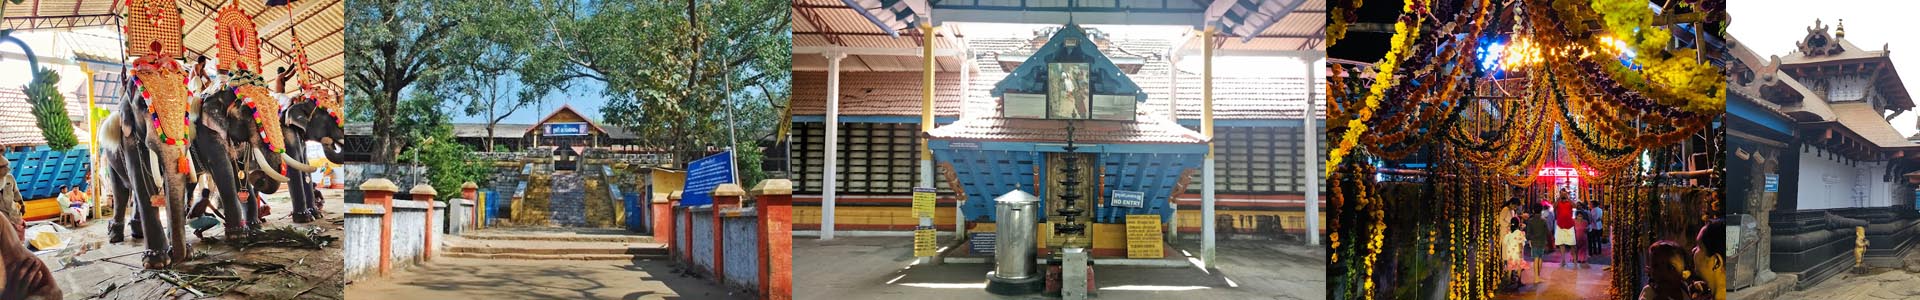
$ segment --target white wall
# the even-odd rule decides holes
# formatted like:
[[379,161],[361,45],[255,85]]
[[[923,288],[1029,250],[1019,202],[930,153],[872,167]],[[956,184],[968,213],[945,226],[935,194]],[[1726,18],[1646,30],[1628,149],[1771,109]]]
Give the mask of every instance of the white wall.
[[[1851,166],[1831,153],[1816,152],[1800,153],[1799,190],[1797,194],[1799,209],[1818,209],[1891,206],[1894,187],[1891,182],[1882,182],[1885,171],[1885,162],[1859,162]],[[1858,195],[1863,190],[1865,195]]]

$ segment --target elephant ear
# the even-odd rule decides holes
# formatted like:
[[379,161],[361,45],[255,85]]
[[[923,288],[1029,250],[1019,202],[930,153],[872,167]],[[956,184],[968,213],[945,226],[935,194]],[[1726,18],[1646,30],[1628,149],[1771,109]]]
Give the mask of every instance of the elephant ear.
[[253,110],[251,118],[258,126],[257,130],[269,149],[276,153],[285,153],[285,137],[282,129],[283,123],[280,113],[281,109],[279,104],[263,86],[245,85],[237,88],[236,95],[249,107]]

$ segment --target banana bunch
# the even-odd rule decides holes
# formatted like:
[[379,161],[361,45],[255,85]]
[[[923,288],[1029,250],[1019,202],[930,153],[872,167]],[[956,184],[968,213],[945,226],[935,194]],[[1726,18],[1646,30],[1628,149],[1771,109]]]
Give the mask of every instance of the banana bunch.
[[62,151],[72,149],[77,143],[77,139],[74,135],[71,121],[68,115],[64,98],[57,90],[59,74],[50,69],[43,68],[35,72],[35,80],[24,89],[32,105],[32,112],[36,119],[39,127],[50,148]]

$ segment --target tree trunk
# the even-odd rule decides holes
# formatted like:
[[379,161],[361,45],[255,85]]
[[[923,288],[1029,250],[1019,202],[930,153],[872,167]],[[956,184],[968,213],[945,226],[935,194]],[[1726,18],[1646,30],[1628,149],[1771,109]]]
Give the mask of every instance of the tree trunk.
[[383,101],[387,103],[376,103],[375,119],[373,123],[374,134],[376,146],[375,151],[372,155],[372,162],[379,164],[390,164],[394,162],[399,144],[391,126],[398,101],[401,88],[389,81],[384,92],[387,99],[375,101]]
[[495,151],[495,127],[497,123],[489,123],[486,128],[487,137],[485,139],[485,149],[482,150],[482,152],[488,152]]

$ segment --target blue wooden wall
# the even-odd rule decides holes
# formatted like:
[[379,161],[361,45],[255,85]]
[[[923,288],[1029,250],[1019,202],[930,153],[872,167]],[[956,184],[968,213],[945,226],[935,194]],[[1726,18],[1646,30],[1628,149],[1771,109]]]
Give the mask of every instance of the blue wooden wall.
[[[1106,184],[1098,196],[1088,198],[1098,203],[1090,216],[1098,223],[1122,223],[1126,214],[1160,214],[1165,222],[1170,222],[1175,212],[1169,201],[1184,170],[1200,168],[1204,154],[1192,153],[1146,153],[1107,152],[1097,154]],[[1036,182],[1043,183],[1051,181],[1039,167],[1044,167],[1044,152],[1040,150],[994,149],[953,149],[940,142],[935,142],[935,158],[951,166],[967,197],[960,210],[969,221],[995,221],[994,198],[1017,189],[1044,196],[1046,192],[1044,184],[1036,186]],[[1139,208],[1106,206],[1114,190],[1140,191],[1146,194],[1145,204]],[[1050,211],[1042,201],[1041,211]]]
[[57,197],[61,186],[86,188],[88,172],[90,164],[88,149],[78,148],[65,151],[54,151],[42,146],[32,151],[6,153],[5,157],[12,168],[12,174],[17,182],[23,197],[30,199]]

